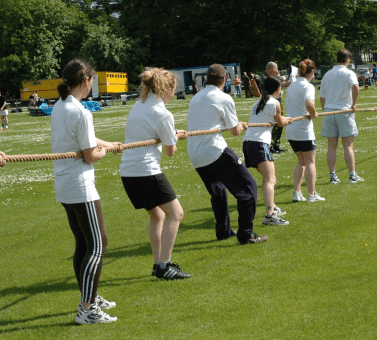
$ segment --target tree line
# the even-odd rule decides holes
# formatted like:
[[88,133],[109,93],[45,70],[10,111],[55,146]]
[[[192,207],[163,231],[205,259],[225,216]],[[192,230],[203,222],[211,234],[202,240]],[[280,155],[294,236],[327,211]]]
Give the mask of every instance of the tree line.
[[62,68],[72,58],[84,58],[99,71],[128,72],[132,89],[137,87],[139,74],[145,66],[156,66],[168,69],[208,65],[215,63],[240,63],[243,71],[262,71],[268,61],[275,61],[282,68],[308,57],[314,60],[317,65],[334,65],[336,53],[339,48],[347,48],[354,53],[354,62],[360,63],[360,49],[373,51],[377,38],[376,31],[377,3],[369,0],[273,0],[269,1],[243,0],[139,0],[0,0],[0,89],[9,96],[17,98],[22,82],[26,81],[60,77]]

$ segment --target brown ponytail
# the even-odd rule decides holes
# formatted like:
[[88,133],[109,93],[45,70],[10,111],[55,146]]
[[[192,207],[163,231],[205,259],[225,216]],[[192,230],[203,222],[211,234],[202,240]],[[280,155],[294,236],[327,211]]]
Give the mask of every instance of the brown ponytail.
[[309,74],[314,70],[315,70],[315,64],[312,60],[308,59],[305,59],[299,63],[299,76],[304,77],[305,77]]

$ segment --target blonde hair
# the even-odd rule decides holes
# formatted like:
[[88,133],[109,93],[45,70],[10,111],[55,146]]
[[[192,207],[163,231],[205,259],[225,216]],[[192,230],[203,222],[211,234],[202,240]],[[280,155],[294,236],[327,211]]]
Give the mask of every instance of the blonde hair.
[[175,86],[177,81],[177,77],[173,73],[162,68],[147,68],[140,76],[141,81],[140,90],[140,98],[143,103],[148,96],[151,91],[159,97],[160,97],[171,91]]
[[299,75],[303,77],[304,77],[309,74],[314,70],[315,70],[315,63],[311,60],[309,59],[305,59],[299,63]]

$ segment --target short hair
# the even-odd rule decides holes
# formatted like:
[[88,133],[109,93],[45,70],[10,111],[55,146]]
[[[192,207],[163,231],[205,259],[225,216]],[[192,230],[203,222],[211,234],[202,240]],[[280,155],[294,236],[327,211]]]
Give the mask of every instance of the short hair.
[[342,49],[337,52],[337,62],[340,63],[346,63],[347,59],[350,59],[351,57],[351,52],[349,50],[345,49]]
[[170,91],[175,87],[177,81],[177,77],[171,72],[162,68],[151,68],[146,69],[139,77],[141,78],[141,84],[139,88],[140,90],[140,98],[143,103],[148,96],[151,91],[159,97],[163,96]]
[[266,70],[277,68],[277,64],[275,62],[269,61],[271,62],[268,62],[266,66]]

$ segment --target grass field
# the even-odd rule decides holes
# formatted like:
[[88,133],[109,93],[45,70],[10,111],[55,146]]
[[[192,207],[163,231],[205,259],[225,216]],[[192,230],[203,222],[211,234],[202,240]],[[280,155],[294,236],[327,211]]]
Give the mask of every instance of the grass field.
[[[275,156],[277,181],[275,202],[287,212],[286,219],[291,223],[286,226],[263,226],[261,222],[265,211],[261,189],[261,175],[250,169],[258,184],[258,204],[255,222],[255,233],[269,235],[268,243],[240,246],[235,238],[216,242],[213,215],[208,194],[187,156],[186,141],[178,141],[179,150],[172,158],[162,157],[162,167],[178,196],[185,213],[171,258],[192,275],[191,279],[174,282],[159,281],[151,276],[153,260],[148,237],[148,216],[146,212],[133,209],[122,187],[119,175],[120,155],[108,155],[96,164],[96,185],[101,197],[107,227],[108,243],[99,289],[101,295],[118,303],[111,313],[119,318],[113,324],[80,326],[75,325],[76,308],[80,298],[72,267],[72,258],[74,243],[63,207],[55,201],[52,162],[8,163],[0,172],[0,339],[9,339],[280,339],[377,339],[377,286],[376,279],[377,225],[375,217],[377,181],[376,168],[377,148],[376,143],[377,117],[374,111],[357,113],[359,135],[355,140],[356,170],[365,183],[350,184],[341,146],[338,151],[337,173],[342,183],[329,185],[326,157],[327,141],[319,135],[322,117],[314,121],[317,141],[317,190],[327,201],[314,203],[292,203],[293,174],[296,158],[285,139],[282,146],[290,151]],[[10,132],[0,132],[0,149],[11,155],[22,154],[50,153],[50,117],[32,117],[24,112],[9,115]],[[112,141],[123,141],[125,123],[131,105],[107,107],[103,111],[93,113],[97,138]],[[185,129],[189,101],[172,100],[166,107],[174,114],[177,128]],[[368,91],[361,89],[358,108],[376,107],[377,90],[370,87]],[[239,119],[246,121],[255,99],[235,98]],[[224,132],[228,145],[242,158],[242,138]],[[232,227],[237,230],[237,202],[230,196]],[[316,90],[316,106],[320,112],[319,94]],[[308,195],[304,185],[303,194]]]

